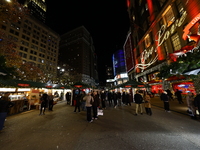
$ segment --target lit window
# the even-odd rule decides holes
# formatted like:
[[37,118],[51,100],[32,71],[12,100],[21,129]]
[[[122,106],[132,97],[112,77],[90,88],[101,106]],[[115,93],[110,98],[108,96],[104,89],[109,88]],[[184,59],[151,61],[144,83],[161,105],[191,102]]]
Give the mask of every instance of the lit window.
[[151,40],[149,35],[148,33],[144,39],[145,39],[145,47],[148,48],[151,44]]
[[174,14],[172,9],[170,5],[163,14],[162,16],[164,21],[164,24],[168,26],[170,26],[175,20]]
[[171,38],[171,39],[173,46],[174,50],[177,51],[175,50],[180,50],[181,49],[181,45],[179,36],[176,32]]

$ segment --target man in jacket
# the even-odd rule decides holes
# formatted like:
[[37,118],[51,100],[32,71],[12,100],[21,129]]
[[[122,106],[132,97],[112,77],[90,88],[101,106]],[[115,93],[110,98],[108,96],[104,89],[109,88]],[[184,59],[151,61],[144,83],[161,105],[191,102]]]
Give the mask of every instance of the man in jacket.
[[169,98],[166,91],[162,91],[164,92],[160,95],[160,99],[164,102],[164,108],[166,112],[170,112],[169,105]]
[[5,97],[4,95],[0,100],[0,131],[3,129],[5,120],[10,107],[13,107],[14,106],[14,102],[13,104],[10,100],[8,100],[9,93],[5,93]]
[[139,114],[138,113],[138,109],[140,108],[140,112],[142,116],[143,112],[143,105],[142,104],[143,98],[141,94],[139,94],[139,91],[136,91],[136,94],[134,95],[134,99],[136,106],[136,111],[135,115]]

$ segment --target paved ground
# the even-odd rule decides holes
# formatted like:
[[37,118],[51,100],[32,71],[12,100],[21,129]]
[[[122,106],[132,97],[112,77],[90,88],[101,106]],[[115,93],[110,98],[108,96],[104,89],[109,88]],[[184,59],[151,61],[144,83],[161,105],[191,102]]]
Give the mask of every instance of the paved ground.
[[92,123],[88,123],[86,120],[86,112],[81,110],[81,113],[73,113],[74,107],[68,105],[64,102],[56,105],[53,112],[46,112],[47,115],[39,116],[39,111],[35,110],[7,117],[7,120],[5,124],[6,127],[0,135],[0,149],[5,150],[58,150],[56,149],[65,150],[89,150],[93,149],[98,150],[124,150],[126,149],[133,150],[200,150],[199,136],[200,134],[199,126],[200,120],[194,120],[189,117],[186,112],[187,108],[186,103],[182,104],[178,104],[178,101],[171,101],[170,103],[171,113],[166,113],[163,108],[163,102],[156,98],[152,99],[152,109],[153,115],[149,116],[145,114],[136,116],[134,116],[135,110],[135,105],[129,106],[122,106],[117,108],[109,107],[104,111],[104,115],[98,117],[100,118]]

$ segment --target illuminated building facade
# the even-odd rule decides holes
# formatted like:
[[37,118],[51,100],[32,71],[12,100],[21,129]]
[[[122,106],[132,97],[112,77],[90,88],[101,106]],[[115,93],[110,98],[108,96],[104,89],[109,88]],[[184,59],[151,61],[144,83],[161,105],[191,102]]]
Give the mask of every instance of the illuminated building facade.
[[127,76],[125,64],[124,52],[123,50],[119,50],[114,53],[112,58],[113,66],[114,79],[116,83],[116,85],[118,85],[123,83],[127,81],[128,80],[128,76]]
[[47,9],[46,5],[45,0],[26,0],[24,4],[24,6],[28,8],[30,11],[31,15],[43,22],[45,23],[46,17],[46,9]]
[[52,30],[42,22],[34,17],[30,16],[26,16],[28,17],[22,19],[17,22],[0,22],[0,31],[1,31],[6,34],[5,35],[11,39],[16,42],[17,46],[15,49],[19,52],[23,62],[28,62],[38,67],[43,70],[46,75],[50,78],[56,77],[57,66],[58,58],[58,54],[60,38],[59,34]]
[[124,45],[124,48],[126,60],[126,65],[129,78],[139,80],[137,81],[148,83],[151,87],[152,91],[157,92],[157,93],[175,86],[173,84],[181,83],[183,81],[177,79],[169,80],[164,81],[156,76],[159,72],[160,68],[165,65],[169,61],[169,57],[172,56],[178,57],[179,54],[184,53],[192,49],[196,45],[197,41],[189,39],[187,35],[190,34],[196,34],[198,31],[200,8],[200,1],[198,0],[143,0],[127,0],[127,4],[128,10],[131,26],[131,30]]
[[97,61],[97,57],[95,53],[95,49],[93,44],[93,40],[90,34],[87,29],[83,26],[81,26],[77,28],[66,33],[62,35],[61,34],[61,39],[59,53],[60,53],[59,57],[59,61],[63,63],[67,64],[71,67],[70,70],[71,70],[70,74],[74,73],[73,74],[74,78],[75,76],[75,80],[74,82],[80,81],[90,85],[95,86],[98,82]]

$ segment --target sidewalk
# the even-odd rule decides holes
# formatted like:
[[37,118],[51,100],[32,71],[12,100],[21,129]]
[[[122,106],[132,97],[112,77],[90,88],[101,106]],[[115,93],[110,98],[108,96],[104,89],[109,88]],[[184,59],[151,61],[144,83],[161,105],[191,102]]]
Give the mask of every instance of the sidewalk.
[[[183,114],[188,116],[188,113],[186,112],[187,110],[187,103],[185,99],[183,99],[184,104],[183,102],[183,104],[178,104],[180,103],[176,100],[172,101],[169,101],[170,108],[170,112],[171,111]],[[153,98],[151,98],[151,102],[152,106],[158,107],[164,110],[164,106],[163,101],[160,100],[160,97],[156,96]]]

